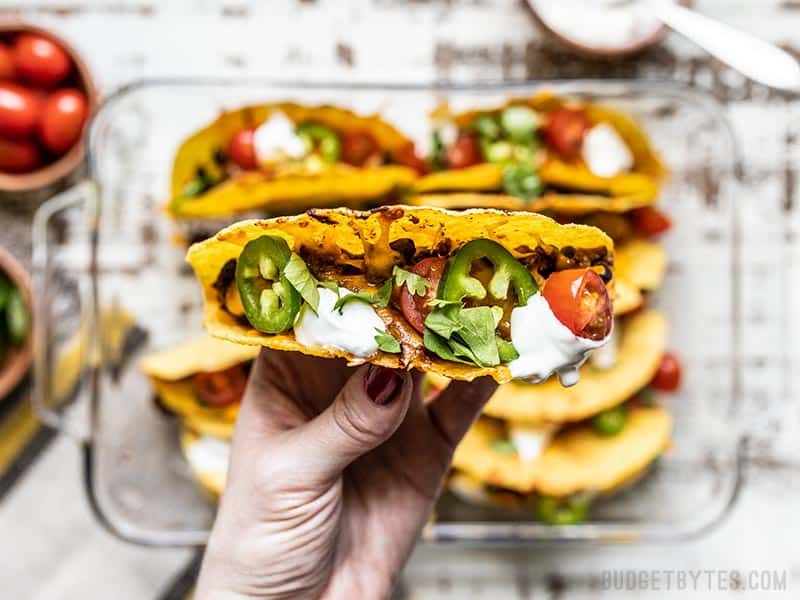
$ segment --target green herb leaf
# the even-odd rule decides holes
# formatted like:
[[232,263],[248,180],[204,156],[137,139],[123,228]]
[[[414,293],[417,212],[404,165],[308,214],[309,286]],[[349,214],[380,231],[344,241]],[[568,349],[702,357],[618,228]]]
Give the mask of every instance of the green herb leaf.
[[512,342],[505,340],[497,335],[496,339],[498,352],[501,363],[506,363],[519,358],[519,354],[514,347]]
[[301,257],[293,252],[284,270],[284,276],[316,314],[318,309],[319,301],[319,293],[317,287],[317,281],[310,271]]
[[318,286],[325,288],[337,294],[337,299],[340,295],[340,290],[338,282],[330,280],[325,281],[321,281],[317,280],[316,282]]
[[538,173],[532,166],[526,165],[518,165],[510,164],[503,170],[502,183],[503,189],[507,194],[525,199],[530,199],[541,195],[543,191],[543,185]]
[[440,336],[446,339],[450,339],[454,332],[458,331],[462,326],[458,320],[458,317],[461,310],[461,306],[459,302],[435,308],[429,314],[424,323],[425,327]]
[[450,347],[448,340],[438,335],[426,327],[423,336],[424,347],[431,352],[445,360],[467,364],[473,364],[472,360],[465,360],[456,355]]
[[481,306],[472,308],[462,309],[458,314],[458,321],[461,325],[458,331],[458,335],[475,356],[479,365],[487,367],[499,365],[500,361],[496,338],[495,330],[502,315],[502,309],[498,307]]
[[513,454],[517,452],[516,448],[510,440],[506,439],[497,439],[492,441],[491,445],[493,450],[501,454]]
[[398,287],[407,286],[412,295],[424,296],[426,294],[427,290],[430,285],[430,281],[425,277],[403,269],[397,266],[394,266],[392,274]]
[[440,132],[438,130],[434,130],[431,135],[430,152],[428,162],[431,171],[439,171],[445,169],[447,163],[446,158],[446,149],[442,140]]
[[384,352],[395,354],[401,353],[401,347],[399,341],[390,334],[379,329],[375,328],[377,335],[375,336],[375,340],[378,344],[379,349]]
[[368,292],[359,292],[350,294],[342,295],[334,305],[333,309],[338,310],[341,314],[345,305],[350,302],[358,301],[375,306],[382,307],[387,307],[391,296],[392,286],[392,280],[388,279],[376,293],[372,294]]
[[433,298],[427,302],[427,305],[434,308],[440,307],[453,306],[460,306],[461,302],[457,300],[447,300],[439,298]]

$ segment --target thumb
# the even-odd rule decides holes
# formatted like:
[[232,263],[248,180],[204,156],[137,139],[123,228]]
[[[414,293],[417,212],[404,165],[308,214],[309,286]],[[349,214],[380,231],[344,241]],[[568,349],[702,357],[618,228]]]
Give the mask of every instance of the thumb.
[[317,480],[327,480],[339,477],[342,471],[354,460],[383,443],[394,433],[403,420],[409,406],[413,388],[411,376],[408,372],[395,370],[373,365],[367,365],[357,370],[347,381],[330,406],[313,420],[292,432],[298,436],[299,450],[304,458],[303,465],[306,474]]

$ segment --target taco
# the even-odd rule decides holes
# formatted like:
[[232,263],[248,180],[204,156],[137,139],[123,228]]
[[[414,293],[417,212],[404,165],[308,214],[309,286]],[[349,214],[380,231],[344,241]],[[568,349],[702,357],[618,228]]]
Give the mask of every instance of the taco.
[[201,434],[224,439],[231,439],[240,403],[250,366],[259,351],[257,347],[239,345],[209,337],[202,337],[185,342],[177,346],[148,355],[141,361],[141,369],[151,380],[159,406],[177,417],[183,425]]
[[180,433],[180,446],[192,474],[195,479],[207,494],[214,499],[219,499],[222,494],[227,476],[227,472],[231,446],[229,441],[207,435],[199,434],[187,427],[182,427]]
[[360,207],[371,204],[395,191],[410,188],[424,162],[415,155],[413,143],[398,130],[378,116],[360,116],[348,110],[331,106],[302,106],[291,102],[250,106],[227,112],[186,140],[177,151],[173,165],[169,211],[175,217],[221,217],[256,209],[269,214],[295,213],[310,207],[346,205]]
[[237,343],[260,345],[319,356],[345,358],[354,364],[369,362],[393,368],[413,368],[463,380],[488,375],[503,383],[517,377],[540,381],[556,371],[569,384],[589,351],[606,343],[611,329],[611,302],[605,285],[612,281],[613,246],[609,237],[596,229],[578,225],[561,225],[542,215],[481,210],[451,212],[428,208],[393,206],[365,212],[342,209],[312,210],[300,215],[237,224],[190,248],[187,257],[197,275],[205,297],[205,326],[211,335]]
[[[505,193],[536,205],[535,210],[550,209],[561,213],[578,214],[600,210],[622,212],[652,204],[657,196],[664,168],[639,125],[627,115],[607,107],[560,98],[547,92],[527,99],[516,99],[499,108],[452,114],[446,105],[434,112],[434,126],[429,163],[432,172],[418,179],[413,189],[419,194],[446,192],[464,192]],[[423,197],[419,202],[427,205]]]
[[521,494],[534,493],[561,498],[580,493],[606,494],[614,491],[637,477],[668,447],[672,428],[672,417],[660,407],[639,406],[626,409],[624,427],[614,435],[601,434],[594,425],[589,422],[566,428],[546,442],[538,453],[525,457],[509,435],[515,426],[481,416],[455,450],[453,465],[457,472],[462,473],[485,486],[491,486]]
[[536,386],[516,381],[499,387],[484,409],[484,414],[493,417],[518,421],[559,423],[579,421],[601,411],[617,405],[643,388],[652,380],[658,369],[666,349],[667,335],[667,323],[663,314],[654,310],[647,310],[616,321],[613,337],[607,346],[596,351],[581,369],[580,381],[573,387],[563,388],[554,381],[548,381]]

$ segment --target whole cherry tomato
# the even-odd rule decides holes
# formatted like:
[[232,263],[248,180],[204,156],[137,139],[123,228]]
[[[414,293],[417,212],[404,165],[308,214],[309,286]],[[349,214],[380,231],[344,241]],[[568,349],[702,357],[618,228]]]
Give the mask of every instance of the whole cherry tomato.
[[66,79],[72,68],[72,63],[66,51],[56,43],[46,37],[36,34],[21,34],[16,39],[12,48],[12,53],[16,75],[22,80],[28,83],[46,88],[53,88]]
[[542,294],[547,301],[556,318],[576,335],[593,340],[602,340],[610,333],[613,319],[612,307],[605,284],[597,273],[590,269],[570,269],[552,273],[545,283]]
[[411,269],[413,273],[425,277],[429,282],[424,296],[412,294],[407,285],[403,285],[400,294],[401,309],[407,321],[420,333],[424,333],[424,321],[433,308],[428,305],[429,301],[436,297],[438,287],[447,263],[447,258],[430,257],[420,261]]
[[400,165],[406,166],[416,171],[419,175],[423,175],[427,173],[429,169],[426,161],[416,151],[415,145],[413,143],[409,143],[394,154],[393,158],[396,163]]
[[80,91],[70,88],[55,91],[47,97],[43,105],[39,130],[40,141],[48,150],[56,154],[62,154],[71,148],[79,139],[87,117],[88,109],[86,98]]
[[454,169],[461,169],[476,165],[484,161],[480,146],[478,135],[472,132],[464,131],[460,131],[453,145],[447,151],[447,163],[449,168]]
[[355,166],[362,166],[373,156],[379,152],[379,147],[377,142],[373,136],[365,132],[351,132],[343,135],[341,141],[341,160],[346,163]]
[[15,69],[12,54],[10,48],[5,44],[0,43],[0,81],[11,80],[15,78]]
[[545,126],[545,137],[548,145],[564,158],[571,159],[577,158],[581,153],[584,136],[590,125],[587,113],[584,109],[562,107],[553,112],[548,116]]
[[668,216],[657,209],[653,207],[644,207],[630,211],[629,216],[634,227],[639,234],[647,237],[651,237],[659,235],[667,231],[671,228],[671,221]]
[[10,173],[23,173],[31,171],[38,167],[41,161],[40,151],[36,144],[28,140],[15,140],[0,138],[0,171]]
[[232,161],[241,168],[247,170],[257,169],[258,165],[254,142],[254,129],[249,128],[238,131],[232,138],[229,145],[228,152],[231,161]]
[[677,355],[671,352],[666,352],[662,357],[661,361],[657,370],[650,383],[651,388],[663,391],[674,391],[680,386],[682,371],[681,362]]
[[193,376],[192,383],[195,391],[205,404],[213,406],[226,406],[240,401],[244,393],[247,381],[247,373],[243,365],[236,365],[225,370],[212,372],[199,372]]
[[41,110],[41,99],[29,89],[11,82],[0,82],[0,136],[19,137],[26,137],[34,132],[38,124]]

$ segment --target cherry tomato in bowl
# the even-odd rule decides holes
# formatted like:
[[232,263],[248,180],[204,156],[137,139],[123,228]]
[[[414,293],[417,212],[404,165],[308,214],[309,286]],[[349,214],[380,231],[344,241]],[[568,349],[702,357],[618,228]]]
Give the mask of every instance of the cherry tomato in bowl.
[[230,160],[243,169],[248,170],[256,169],[258,165],[254,142],[254,129],[250,128],[238,131],[231,139],[228,150]]
[[192,384],[201,401],[210,406],[226,406],[240,401],[245,391],[247,380],[247,373],[243,365],[236,365],[226,370],[211,372],[199,372],[192,377]]
[[30,84],[49,89],[55,87],[66,79],[72,70],[72,62],[66,51],[58,44],[45,36],[34,33],[24,33],[16,37],[11,51],[16,74],[20,79]]
[[9,173],[23,173],[31,171],[37,168],[41,163],[41,154],[37,145],[29,140],[17,140],[0,138],[0,172]]
[[403,314],[411,326],[421,334],[424,332],[424,321],[432,309],[427,303],[436,297],[440,281],[445,270],[447,258],[431,257],[422,260],[415,264],[411,271],[416,274],[425,277],[428,281],[425,295],[421,296],[414,294],[409,290],[408,285],[403,285],[400,291],[400,303]]
[[87,100],[80,91],[70,88],[58,90],[49,95],[44,102],[41,113],[41,120],[39,124],[39,138],[44,147],[55,154],[59,155],[64,153],[74,145],[80,137],[88,112]]
[[41,111],[41,101],[38,95],[29,89],[12,82],[0,82],[0,135],[9,137],[22,138],[26,137],[33,133],[38,125]]
[[682,377],[682,368],[680,360],[676,354],[671,352],[666,352],[662,357],[661,361],[657,370],[650,383],[651,387],[657,390],[664,391],[675,391],[680,385]]
[[545,125],[545,138],[548,145],[564,158],[569,159],[577,158],[581,153],[584,137],[590,126],[588,115],[584,109],[563,107],[554,111],[549,115]]
[[542,294],[547,301],[556,318],[577,336],[597,341],[607,338],[611,330],[613,318],[611,302],[606,287],[599,275],[591,269],[570,269],[552,273],[545,283]]

